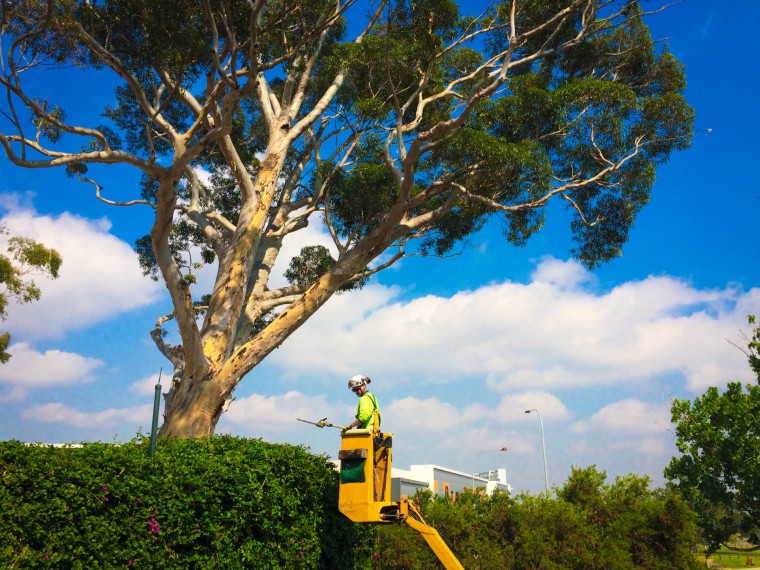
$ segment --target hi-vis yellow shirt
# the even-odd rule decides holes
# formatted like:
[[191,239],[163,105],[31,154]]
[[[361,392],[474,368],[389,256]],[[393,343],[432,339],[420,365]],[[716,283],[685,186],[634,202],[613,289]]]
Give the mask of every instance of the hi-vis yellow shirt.
[[[375,396],[369,392],[365,392],[359,399],[356,418],[362,422],[361,429],[379,429],[380,425],[380,410]],[[374,425],[373,421],[375,409],[377,412],[377,425]]]

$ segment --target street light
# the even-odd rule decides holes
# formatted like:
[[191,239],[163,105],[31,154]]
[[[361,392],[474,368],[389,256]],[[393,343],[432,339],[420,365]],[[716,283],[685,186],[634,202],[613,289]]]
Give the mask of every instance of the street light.
[[473,457],[473,461],[471,475],[471,486],[474,491],[474,479],[475,461],[475,457],[477,454],[485,452],[504,452],[508,451],[508,447],[503,447],[499,449],[480,450],[475,452],[475,456]]
[[547,496],[548,497],[549,493],[548,476],[547,472],[546,449],[545,445],[543,424],[540,413],[537,409],[532,409],[528,410],[525,410],[525,413],[528,414],[535,411],[539,418],[540,424],[542,444],[543,459],[544,465],[545,485]]

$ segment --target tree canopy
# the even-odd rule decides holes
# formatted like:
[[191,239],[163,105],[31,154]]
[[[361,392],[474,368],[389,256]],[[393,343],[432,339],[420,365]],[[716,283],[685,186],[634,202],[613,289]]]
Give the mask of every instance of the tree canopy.
[[[23,168],[61,168],[93,188],[98,199],[113,205],[151,207],[155,222],[136,246],[145,273],[165,283],[175,309],[158,319],[151,337],[174,367],[161,435],[205,435],[212,432],[239,382],[334,294],[354,288],[407,255],[443,255],[458,247],[491,217],[502,219],[505,239],[519,246],[543,226],[546,205],[560,199],[571,212],[572,253],[590,269],[619,255],[637,214],[648,201],[657,168],[674,151],[689,146],[694,114],[682,95],[685,84],[683,65],[651,37],[640,3],[608,0],[508,0],[488,3],[479,14],[464,13],[469,4],[443,0],[23,0],[2,4],[3,46],[7,46],[0,83],[6,90],[0,141],[10,161]],[[119,78],[115,104],[103,110],[103,124],[79,124],[55,101],[55,88],[43,94],[29,92],[25,77],[53,66],[85,68]],[[285,239],[311,224],[324,224],[334,246],[309,245],[289,264],[287,287],[270,287],[271,272]],[[130,201],[107,198],[92,166],[120,163],[140,170],[144,181]],[[215,263],[216,275],[213,291],[195,291],[196,271]],[[179,329],[181,345],[168,346],[162,328],[172,319]]]
[[[62,261],[60,254],[55,250],[31,239],[21,236],[11,236],[7,241],[6,254],[0,253],[0,319],[4,320],[7,315],[7,308],[9,300],[14,300],[19,303],[27,303],[40,299],[41,291],[34,281],[28,277],[32,275],[40,275],[53,279],[57,279]],[[0,362],[5,363],[12,357],[7,351],[11,337],[10,332],[0,333]],[[8,235],[8,230],[0,225],[0,234]]]
[[680,456],[673,458],[664,472],[670,486],[679,490],[699,516],[708,551],[714,551],[733,534],[740,531],[756,533],[760,519],[760,330],[756,325],[754,316],[749,318],[754,334],[747,341],[747,354],[751,367],[757,378],[757,383],[744,385],[739,382],[730,382],[722,394],[716,387],[711,387],[701,396],[693,400],[675,400],[672,407],[672,421],[676,428],[676,441]]

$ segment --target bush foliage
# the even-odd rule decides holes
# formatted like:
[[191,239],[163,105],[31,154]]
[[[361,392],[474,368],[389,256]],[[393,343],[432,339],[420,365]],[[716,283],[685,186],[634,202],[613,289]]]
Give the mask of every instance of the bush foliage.
[[[605,483],[606,475],[593,467],[583,469],[574,469],[566,484],[557,491],[557,499],[523,494],[513,497],[499,493],[489,497],[476,492],[466,492],[457,496],[455,501],[426,492],[418,494],[416,498],[427,523],[436,528],[467,570],[542,569],[687,569],[700,567],[691,550],[697,538],[694,515],[677,495],[649,488],[649,478],[633,475],[618,477],[612,485]],[[378,533],[378,557],[373,568],[423,570],[441,567],[422,539],[411,529],[404,526],[383,526]]]
[[210,438],[159,440],[153,461],[147,455],[147,442],[136,440],[126,445],[89,444],[79,447],[30,446],[17,442],[0,442],[0,568],[225,568],[285,569],[290,568],[360,568],[369,566],[372,529],[352,523],[337,511],[337,476],[328,460],[297,446],[271,444],[256,440],[219,436]]
[[[325,457],[312,455],[305,448],[226,436],[208,438],[160,440],[153,461],[147,455],[148,442],[138,439],[125,445],[89,444],[78,447],[29,446],[19,442],[0,442],[0,567],[75,569],[120,568],[277,569],[300,568],[351,569],[358,568],[427,570],[441,566],[419,534],[405,525],[355,525],[337,511],[338,479],[332,465]],[[695,541],[694,515],[674,493],[650,490],[648,478],[628,474],[607,485],[606,474],[591,467],[575,470],[554,498],[521,494],[516,497],[465,492],[454,501],[425,492],[415,497],[424,518],[437,529],[466,569],[689,569],[697,566],[690,549]]]

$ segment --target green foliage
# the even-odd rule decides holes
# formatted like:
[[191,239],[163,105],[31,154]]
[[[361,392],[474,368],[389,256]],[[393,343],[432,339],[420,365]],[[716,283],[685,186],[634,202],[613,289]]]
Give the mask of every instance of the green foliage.
[[[29,275],[42,275],[51,279],[57,279],[62,261],[61,255],[54,249],[49,248],[40,243],[25,237],[13,236],[8,239],[6,251],[8,255],[0,254],[0,285],[3,289],[0,293],[0,319],[5,319],[7,305],[10,299],[14,299],[19,303],[28,303],[39,299],[41,294],[40,290],[33,280],[25,279]],[[4,363],[8,361],[10,357],[6,350],[11,338],[7,332],[0,336],[0,362]],[[0,234],[8,234],[7,230],[0,225]]]
[[57,106],[49,110],[47,102],[38,100],[33,100],[33,105],[45,112],[47,116],[43,117],[35,116],[32,120],[33,125],[37,128],[40,136],[51,142],[55,143],[59,141],[62,135],[62,131],[57,124],[65,122],[66,116],[65,112],[61,107]]
[[[356,525],[338,512],[338,477],[330,462],[299,447],[225,436],[208,438],[159,440],[153,461],[148,456],[148,438],[139,438],[123,445],[97,443],[74,447],[31,446],[15,441],[0,443],[0,564],[1,568],[221,568],[428,569],[438,567],[437,559],[420,535],[405,525]],[[604,473],[592,468],[576,469],[554,499],[545,496],[463,493],[452,500],[423,492],[414,497],[427,523],[436,528],[466,569],[520,569],[696,568],[696,562],[690,549],[695,539],[694,515],[677,495],[664,491],[650,491],[648,479],[631,474],[607,485]]]
[[[303,286],[307,286],[317,278],[335,265],[335,261],[325,246],[307,246],[302,248],[300,253],[292,259],[284,275],[290,283]],[[365,277],[349,283],[340,288],[339,292],[349,291],[355,289],[361,289],[369,278]]]
[[351,523],[337,511],[337,476],[329,462],[299,447],[224,436],[197,440],[159,440],[153,461],[147,457],[148,442],[138,439],[124,445],[92,444],[77,447],[28,446],[18,442],[0,442],[0,568],[109,568],[302,568],[349,569],[367,567],[371,530]]
[[[539,200],[562,180],[593,179],[606,164],[622,163],[594,181],[566,191],[568,207],[582,215],[573,216],[570,223],[576,246],[572,251],[580,261],[592,268],[619,255],[638,213],[647,202],[655,179],[655,168],[675,150],[688,147],[695,115],[680,93],[685,89],[684,68],[664,47],[658,52],[636,2],[630,4],[625,24],[613,27],[600,20],[597,33],[584,42],[516,69],[502,95],[478,105],[467,125],[438,142],[416,168],[415,183],[422,188],[436,181],[462,188],[499,206],[514,209],[506,212],[505,237],[512,243],[523,246],[531,234],[543,227],[544,215]],[[313,85],[323,89],[337,70],[345,66],[351,70],[337,99],[361,124],[388,127],[411,94],[423,83],[422,97],[440,92],[448,82],[472,72],[489,55],[505,48],[506,32],[498,27],[486,34],[488,48],[483,53],[463,44],[439,56],[446,44],[473,24],[472,18],[459,18],[457,3],[444,0],[420,2],[395,2],[378,30],[359,44],[337,44],[329,53]],[[343,236],[366,234],[395,202],[397,185],[380,152],[362,156],[350,167],[333,176],[331,221]],[[497,209],[483,202],[459,200],[447,215],[428,227],[420,241],[421,252],[444,255],[476,233]],[[517,16],[518,30],[537,25],[569,3],[550,0],[522,5]],[[538,33],[516,49],[516,57],[562,42],[577,33],[577,21],[560,29],[558,33]],[[419,131],[456,116],[457,104],[453,97],[441,97],[436,104],[425,107]],[[479,24],[510,25],[506,3]],[[416,214],[433,211],[452,198],[444,192],[417,209]],[[458,83],[458,96],[464,98],[484,76],[477,74]],[[417,106],[409,104],[401,117],[410,122]],[[536,208],[517,208],[535,202]]]
[[25,303],[40,299],[40,291],[33,281],[23,281],[23,277],[30,274],[41,274],[53,279],[57,279],[62,260],[60,254],[54,249],[48,248],[38,242],[25,237],[13,236],[8,241],[7,251],[11,256],[0,255],[0,283],[4,284],[6,288],[5,294]]
[[[103,112],[114,127],[97,127],[112,148],[121,148],[120,134],[127,150],[154,163],[175,152],[165,127],[151,118],[136,93],[150,94],[164,124],[184,133],[196,119],[196,110],[178,95],[182,88],[202,102],[212,93],[198,91],[219,72],[222,64],[264,69],[273,94],[283,100],[287,74],[304,72],[307,59],[318,54],[304,83],[302,117],[311,111],[340,70],[350,70],[326,114],[340,120],[337,130],[357,135],[357,152],[339,167],[313,153],[310,140],[295,141],[287,151],[283,180],[295,173],[303,182],[293,195],[303,199],[305,187],[317,206],[329,206],[332,224],[341,236],[364,237],[397,204],[399,180],[388,165],[398,157],[380,152],[385,134],[404,124],[406,144],[459,115],[467,98],[491,81],[493,67],[479,68],[491,57],[510,47],[512,61],[527,60],[509,70],[509,82],[465,112],[469,118],[462,127],[424,140],[433,143],[405,173],[421,189],[439,184],[442,192],[429,192],[416,214],[451,208],[416,234],[421,252],[444,255],[476,233],[491,214],[505,217],[505,239],[520,246],[544,224],[541,198],[567,180],[594,180],[563,192],[572,213],[573,253],[590,268],[618,256],[639,211],[648,201],[657,165],[690,143],[694,114],[682,95],[685,85],[683,65],[653,40],[637,2],[630,2],[615,21],[604,19],[602,4],[593,2],[582,16],[569,0],[541,0],[520,5],[512,22],[509,2],[496,2],[481,19],[460,16],[460,4],[451,0],[392,1],[360,43],[343,41],[347,24],[341,17],[328,27],[318,45],[313,42],[335,5],[324,0],[268,1],[253,15],[248,0],[197,2],[190,0],[108,0],[94,3],[26,1],[8,15],[10,36],[23,37],[31,58],[103,69],[115,57],[133,77],[116,88],[116,103]],[[248,89],[232,107],[228,135],[241,164],[255,177],[269,134],[260,103]],[[212,143],[192,161],[214,175],[199,208],[220,213],[234,224],[240,209],[240,192],[227,151]],[[207,237],[195,221],[178,214],[170,245],[179,260],[189,246],[208,246]],[[66,113],[35,97],[34,124],[49,141],[58,142]],[[509,47],[510,32],[524,33],[570,7],[560,26],[548,25]],[[155,262],[144,243],[136,244],[145,273],[157,278]],[[214,97],[233,93],[241,84],[227,79],[214,89]],[[572,42],[591,13],[598,18],[582,41]],[[201,139],[213,126],[198,123],[185,145]],[[327,170],[333,170],[327,194],[315,191]],[[107,58],[81,41],[85,34],[110,54]],[[68,173],[83,175],[88,166],[79,162],[67,164]],[[183,182],[179,182],[177,200],[188,198]],[[596,179],[599,171],[612,164],[620,165]],[[456,199],[462,187],[471,197]],[[103,146],[90,140],[89,150]]]
[[[649,490],[649,478],[632,475],[617,478],[613,484],[605,483],[606,475],[593,467],[574,469],[566,484],[557,491],[557,499],[522,494],[514,498],[503,494],[490,496],[469,492],[458,495],[454,501],[425,492],[416,497],[427,523],[436,528],[464,567],[470,569],[611,569],[686,569],[699,567],[691,549],[696,539],[694,515],[677,495],[669,492]],[[430,550],[414,531],[405,527],[382,526],[378,535],[378,558],[373,567],[379,569],[426,569],[439,567]]]
[[760,335],[753,316],[748,320],[753,329],[753,337],[747,339],[747,354],[752,370],[757,376],[757,383],[744,385],[738,382],[730,382],[722,394],[716,387],[711,387],[701,396],[693,400],[674,400],[671,410],[673,423],[676,428],[676,443],[681,456],[673,458],[664,472],[670,486],[679,490],[697,513],[708,551],[713,551],[736,531],[751,531],[760,519],[760,374],[757,366]]
[[307,285],[313,281],[315,277],[323,273],[333,266],[335,262],[326,247],[320,246],[307,246],[302,249],[299,256],[295,257],[291,262],[288,269],[285,273],[286,279],[291,283],[301,285]]
[[11,338],[10,333],[6,332],[1,334],[0,335],[0,362],[5,363],[10,359],[10,355],[7,351]]
[[753,330],[753,337],[748,339],[748,358],[750,367],[759,380],[760,378],[760,328],[757,327],[756,322],[756,317],[752,315],[748,316],[749,323]]

